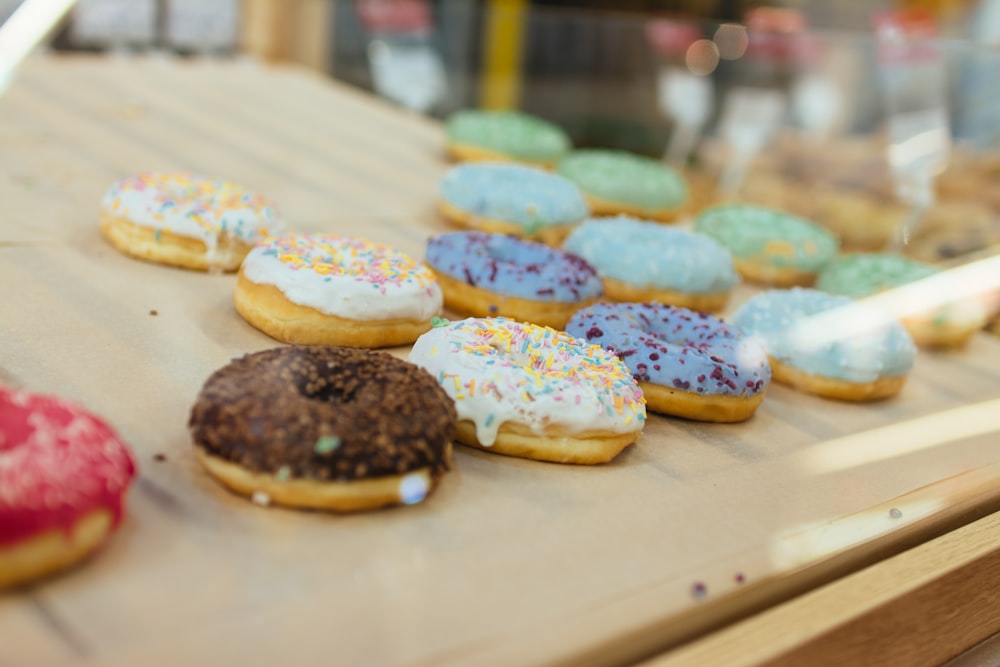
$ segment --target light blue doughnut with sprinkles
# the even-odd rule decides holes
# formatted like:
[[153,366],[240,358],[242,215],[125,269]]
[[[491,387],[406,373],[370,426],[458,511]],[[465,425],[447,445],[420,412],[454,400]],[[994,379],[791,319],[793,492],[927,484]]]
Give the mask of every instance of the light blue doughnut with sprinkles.
[[563,246],[568,251],[580,256],[597,269],[601,276],[639,289],[668,290],[688,294],[708,294],[729,293],[739,281],[730,252],[711,238],[682,229],[640,220],[629,216],[587,219],[570,233]]
[[814,289],[795,288],[788,290],[772,290],[756,295],[740,308],[732,318],[732,323],[758,338],[771,357],[791,367],[812,375],[858,384],[875,382],[881,378],[905,376],[913,366],[916,350],[913,341],[903,326],[889,315],[867,303],[854,301],[848,297],[828,294]]
[[[526,236],[533,236],[546,228],[575,225],[589,215],[587,205],[580,190],[569,180],[541,169],[508,163],[466,163],[451,168],[440,182],[440,195],[443,211],[448,218],[463,224],[458,218],[463,216],[466,225],[486,231],[515,231]],[[509,230],[501,228],[490,228],[490,223],[509,226]]]

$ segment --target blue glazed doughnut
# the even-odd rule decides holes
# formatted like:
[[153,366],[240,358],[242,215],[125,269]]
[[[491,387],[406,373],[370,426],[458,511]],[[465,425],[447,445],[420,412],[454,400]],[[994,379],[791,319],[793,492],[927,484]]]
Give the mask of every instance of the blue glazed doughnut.
[[654,301],[696,310],[712,312],[720,310],[725,306],[732,290],[739,281],[730,252],[711,238],[688,231],[626,216],[588,219],[571,232],[562,247],[580,256],[594,266],[602,277],[606,295],[615,301],[636,302]]
[[874,400],[891,396],[899,392],[914,361],[916,349],[911,338],[902,325],[888,314],[863,302],[856,302],[845,296],[827,294],[816,289],[795,288],[788,290],[773,290],[758,294],[741,307],[731,319],[734,324],[759,339],[769,355],[776,380],[822,396],[851,401]]
[[446,307],[457,313],[481,317],[501,315],[532,323],[561,329],[576,310],[592,303],[602,295],[602,282],[596,271],[584,260],[572,254],[541,244],[503,235],[478,232],[452,232],[428,239],[425,257],[426,263],[437,276],[443,290]]
[[555,245],[560,244],[570,230],[588,215],[587,205],[580,190],[567,179],[540,169],[520,165],[500,163],[467,163],[451,168],[441,180],[439,207],[444,217],[457,225],[480,231],[509,234],[538,240]]
[[751,338],[714,316],[685,309],[656,303],[596,304],[577,312],[567,325],[566,331],[573,336],[601,346],[619,356],[633,373],[645,393],[648,408],[654,411],[701,421],[724,422],[742,421],[750,417],[763,399],[771,378],[771,372],[765,351]]

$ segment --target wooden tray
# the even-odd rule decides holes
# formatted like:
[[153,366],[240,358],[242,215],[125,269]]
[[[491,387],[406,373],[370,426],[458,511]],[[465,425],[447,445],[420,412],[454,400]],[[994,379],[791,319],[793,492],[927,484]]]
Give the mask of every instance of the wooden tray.
[[444,169],[440,126],[301,70],[243,64],[51,58],[32,62],[0,105],[0,382],[75,398],[109,419],[135,448],[142,467],[124,526],[99,556],[79,569],[21,592],[0,595],[0,665],[96,662],[107,665],[215,664],[472,665],[622,664],[889,555],[1000,506],[1000,453],[995,415],[1000,405],[1000,341],[983,334],[960,353],[923,353],[899,398],[871,405],[833,403],[775,386],[753,420],[740,425],[704,425],[652,416],[640,442],[608,466],[580,467],[535,463],[461,449],[439,491],[420,506],[345,517],[259,507],[228,493],[206,476],[193,457],[185,420],[204,378],[235,355],[276,345],[241,320],[231,307],[232,276],[193,273],[130,260],[110,248],[97,234],[97,202],[111,181],[144,169],[190,169],[243,182],[276,199],[294,228],[360,234],[420,256],[426,236],[446,228],[432,213],[436,184]]

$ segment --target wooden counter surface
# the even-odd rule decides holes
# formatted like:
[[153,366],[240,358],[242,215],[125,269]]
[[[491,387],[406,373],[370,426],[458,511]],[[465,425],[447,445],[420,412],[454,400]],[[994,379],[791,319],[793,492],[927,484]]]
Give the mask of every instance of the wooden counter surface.
[[23,591],[0,594],[0,664],[175,665],[179,664],[496,665],[626,664],[855,571],[1000,509],[1000,340],[981,334],[959,353],[921,353],[907,386],[898,398],[866,406],[829,402],[774,385],[757,415],[745,425],[705,425],[651,416],[643,439],[609,466],[577,467],[530,462],[461,449],[439,491],[422,505],[349,517],[257,507],[217,486],[195,461],[185,424],[200,383],[232,357],[276,344],[241,320],[231,305],[232,276],[200,274],[139,262],[116,253],[97,234],[97,201],[113,180],[134,171],[188,169],[245,183],[277,201],[293,229],[360,234],[420,256],[426,236],[447,229],[432,210],[437,182],[444,170],[441,127],[303,70],[234,63],[43,58],[29,63],[0,106],[0,382],[77,399],[112,422],[136,450],[142,472],[130,495],[128,520],[102,553],[84,566]]

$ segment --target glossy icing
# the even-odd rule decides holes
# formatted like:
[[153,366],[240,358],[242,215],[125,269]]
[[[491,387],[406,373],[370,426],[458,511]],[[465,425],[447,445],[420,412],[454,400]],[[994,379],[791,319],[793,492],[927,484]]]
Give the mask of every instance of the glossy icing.
[[[860,298],[922,280],[938,274],[940,270],[935,266],[890,253],[858,253],[839,257],[830,262],[818,276],[816,288],[826,292]],[[926,309],[922,315],[928,318],[935,327],[955,325],[977,328],[984,326],[989,316],[986,307],[978,299],[957,297],[954,301]]]
[[560,425],[577,432],[597,430],[624,433],[641,431],[646,415],[642,393],[626,366],[612,354],[561,332],[504,318],[470,318],[431,329],[417,340],[410,354],[410,361],[428,370],[455,401],[459,419],[474,422],[479,443],[489,447],[495,442],[498,430],[504,422],[517,422],[540,434],[548,424]]
[[704,395],[752,396],[763,392],[771,381],[771,371],[765,350],[755,341],[737,329],[710,315],[661,304],[618,303],[614,304],[598,304],[578,311],[567,324],[566,333],[600,346],[616,355],[626,364],[637,380]]
[[257,245],[244,260],[241,270],[245,278],[255,283],[271,285],[279,289],[289,301],[332,315],[349,319],[380,320],[400,318],[426,320],[440,312],[443,300],[436,278],[428,268],[406,255],[388,246],[363,239],[327,234],[291,234],[278,238],[271,238]]
[[544,245],[504,235],[475,232],[453,232],[428,239],[426,254],[426,262],[438,271],[475,287],[520,298],[557,303],[572,303],[602,295],[602,282],[593,267],[579,257]]
[[870,295],[885,289],[896,287],[938,274],[938,269],[931,265],[890,253],[865,253],[846,255],[836,258],[826,266],[817,278],[816,288],[823,291],[858,298]]
[[461,110],[449,116],[445,124],[446,135],[450,143],[471,145],[485,148],[520,159],[543,162],[554,162],[570,149],[570,140],[564,131],[556,125],[538,117],[516,111]]
[[779,211],[747,204],[727,204],[709,208],[697,216],[694,228],[696,232],[711,237],[730,250],[739,259],[762,259],[773,266],[815,273],[834,257],[840,244],[834,235],[822,227],[808,220]]
[[587,216],[588,208],[579,189],[566,179],[540,169],[515,164],[487,163],[468,163],[453,167],[444,176],[440,185],[440,194],[443,200],[461,210],[482,218],[521,225],[529,231],[555,225],[575,224]]
[[651,287],[689,293],[716,293],[730,291],[739,281],[730,252],[710,238],[681,229],[625,216],[588,219],[571,232],[563,246],[568,251],[578,255],[594,266],[601,275],[639,287]]
[[115,526],[120,522],[123,512],[123,496],[136,472],[134,461],[126,446],[105,422],[76,405],[58,398],[0,387],[0,546],[13,544],[54,529],[68,532],[78,520],[95,511],[103,509],[110,513]]
[[598,149],[583,149],[570,152],[558,165],[557,172],[578,185],[585,193],[605,199],[635,205],[649,211],[680,207],[687,199],[687,187],[683,179],[677,172],[660,161],[622,151]]
[[125,218],[137,225],[169,232],[202,241],[210,250],[216,247],[220,235],[225,233],[251,244],[267,236],[281,233],[285,225],[271,202],[260,195],[232,182],[211,179],[185,172],[172,173],[140,173],[123,178],[112,185],[100,201],[102,210],[111,215]]
[[794,288],[789,290],[772,290],[758,294],[741,307],[732,318],[732,323],[757,338],[771,356],[789,365],[812,374],[857,383],[868,383],[883,377],[896,377],[904,375],[912,368],[916,352],[913,341],[901,324],[886,313],[862,302],[856,302],[845,296],[833,295],[813,289]]

